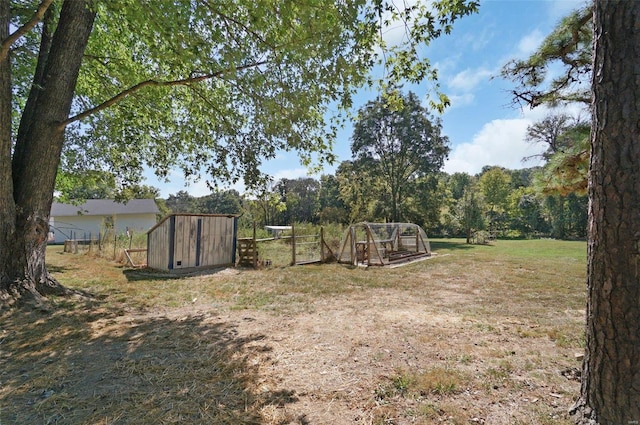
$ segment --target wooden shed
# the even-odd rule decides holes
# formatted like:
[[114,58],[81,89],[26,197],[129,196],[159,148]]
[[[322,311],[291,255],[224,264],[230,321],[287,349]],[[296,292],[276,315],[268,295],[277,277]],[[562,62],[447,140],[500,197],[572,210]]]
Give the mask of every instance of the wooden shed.
[[187,214],[173,214],[165,218],[150,230],[147,235],[147,263],[148,267],[159,270],[170,271],[199,268],[208,268],[235,264],[237,229],[237,217],[232,215],[223,215],[209,214],[205,215]]

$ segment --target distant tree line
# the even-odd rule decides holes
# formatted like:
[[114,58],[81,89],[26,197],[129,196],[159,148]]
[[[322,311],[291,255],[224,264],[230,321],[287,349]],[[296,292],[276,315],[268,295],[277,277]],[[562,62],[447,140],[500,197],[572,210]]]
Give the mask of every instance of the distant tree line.
[[[478,174],[459,173],[449,174],[440,172],[416,182],[416,191],[407,196],[402,213],[397,220],[418,223],[432,236],[468,237],[479,230],[492,231],[499,237],[551,237],[561,239],[585,238],[587,227],[587,197],[576,193],[562,194],[545,193],[536,187],[536,177],[543,171],[540,167],[515,170],[487,166]],[[223,190],[201,197],[193,197],[183,190],[165,200],[166,207],[173,213],[215,213],[240,215],[242,225],[248,225],[255,221],[259,225],[286,225],[296,222],[319,224],[337,223],[346,224],[362,221],[383,222],[392,221],[390,199],[381,196],[375,189],[375,176],[353,173],[353,162],[342,162],[334,175],[322,175],[319,180],[314,178],[282,179],[266,188],[243,195],[234,190]]]

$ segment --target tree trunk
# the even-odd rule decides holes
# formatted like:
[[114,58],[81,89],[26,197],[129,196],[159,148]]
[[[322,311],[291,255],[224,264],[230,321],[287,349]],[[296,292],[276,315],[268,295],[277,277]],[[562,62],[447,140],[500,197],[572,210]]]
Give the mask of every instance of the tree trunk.
[[[13,187],[11,173],[11,107],[11,100],[12,96],[11,85],[10,53],[4,60],[0,61],[0,182],[2,182],[0,186],[0,260],[1,264],[7,264],[11,254],[11,250],[8,243],[15,230],[15,203],[13,197]],[[0,40],[5,40],[9,35],[10,9],[9,0],[0,0]],[[6,282],[9,278],[8,270],[3,267],[0,270],[0,282]]]
[[593,80],[594,104],[591,144],[588,266],[587,343],[580,397],[574,409],[580,423],[608,425],[626,425],[640,423],[640,126],[640,75],[638,70],[640,54],[640,1],[595,1],[594,30],[595,50]]
[[[2,227],[8,230],[0,234],[0,246],[9,248],[0,258],[1,279],[0,292],[8,300],[28,294],[35,297],[53,292],[62,292],[63,288],[49,275],[45,265],[45,254],[49,227],[48,223],[56,176],[64,139],[64,127],[62,123],[68,118],[81,63],[95,17],[90,0],[82,1],[66,0],[61,8],[57,27],[50,41],[45,29],[31,92],[23,112],[12,158],[9,182],[13,182],[13,189],[3,186],[0,190],[0,208],[10,224]],[[1,100],[3,108],[11,104],[3,92]]]

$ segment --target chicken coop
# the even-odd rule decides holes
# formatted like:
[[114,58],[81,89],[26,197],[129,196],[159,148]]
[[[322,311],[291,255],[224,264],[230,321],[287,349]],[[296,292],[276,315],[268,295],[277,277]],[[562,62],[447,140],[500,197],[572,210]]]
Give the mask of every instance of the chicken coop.
[[205,215],[183,214],[172,214],[161,221],[147,233],[147,265],[151,268],[164,271],[175,271],[183,269],[210,268],[236,264],[237,217],[232,215],[223,215],[209,214]]
[[420,226],[412,223],[369,223],[365,222],[351,225],[347,230],[342,240],[338,257],[338,261],[346,264],[370,266],[382,266],[396,264],[430,256],[431,252],[430,245],[426,234]]

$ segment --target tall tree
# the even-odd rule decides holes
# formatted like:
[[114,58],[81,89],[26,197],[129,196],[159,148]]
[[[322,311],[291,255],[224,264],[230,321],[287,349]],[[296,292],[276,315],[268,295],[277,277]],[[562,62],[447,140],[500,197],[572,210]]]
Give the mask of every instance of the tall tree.
[[574,409],[582,423],[597,423],[603,425],[633,424],[640,420],[640,288],[638,269],[640,222],[640,128],[637,123],[640,112],[640,87],[637,82],[640,53],[640,2],[599,0],[595,2],[594,23],[593,108],[589,192],[589,226],[587,300],[586,352],[584,359],[580,397]]
[[456,203],[454,214],[457,219],[458,225],[463,232],[466,239],[466,243],[470,245],[474,231],[483,230],[485,225],[483,212],[484,204],[481,193],[474,184],[465,188],[463,195]]
[[320,187],[320,183],[315,179],[308,177],[294,179],[281,179],[276,185],[278,191],[282,199],[286,206],[285,223],[291,223],[298,222],[317,223],[318,217],[318,199]]
[[[23,294],[29,294],[38,299],[42,293],[61,292],[61,287],[48,274],[45,264],[45,253],[48,230],[48,220],[53,197],[53,190],[64,139],[65,122],[68,118],[84,52],[91,33],[96,12],[90,1],[65,1],[55,17],[49,1],[43,1],[31,20],[19,26],[13,34],[8,33],[12,23],[10,1],[0,0],[0,23],[1,28],[0,69],[1,88],[0,97],[0,113],[3,122],[0,128],[1,152],[0,181],[4,182],[0,190],[0,220],[2,228],[0,234],[0,298],[15,298]],[[5,122],[12,109],[11,65],[10,47],[22,33],[30,30],[43,16],[42,33],[31,89],[24,105],[15,141],[12,134],[12,124]],[[51,33],[56,18],[55,32]]]
[[441,134],[441,123],[424,108],[415,94],[401,95],[394,91],[392,95],[394,100],[399,100],[399,105],[389,103],[390,99],[389,95],[381,96],[374,101],[368,102],[359,112],[359,117],[355,124],[351,147],[352,152],[361,170],[382,177],[385,185],[386,192],[382,198],[388,200],[391,213],[390,220],[398,222],[403,218],[403,203],[411,185],[420,177],[439,171],[449,153],[448,138]]
[[360,167],[353,161],[342,161],[336,171],[336,178],[338,182],[340,198],[346,206],[348,214],[347,219],[348,224],[361,221],[377,221],[386,217],[376,217],[375,213],[376,205],[381,197],[377,195],[382,189],[381,177],[373,173],[362,172]]
[[240,215],[243,211],[243,198],[238,191],[231,189],[233,190],[216,190],[211,194],[196,199],[195,204],[196,212],[207,214],[229,214]]
[[[238,0],[219,3],[206,0],[159,0],[154,2],[119,0],[0,0],[0,182],[0,297],[8,302],[27,294],[38,300],[41,294],[62,289],[44,267],[49,214],[62,148],[82,152],[86,166],[99,170],[102,163],[118,177],[132,184],[139,183],[145,165],[156,169],[157,175],[164,176],[179,166],[187,177],[204,172],[212,178],[258,183],[260,160],[273,157],[278,149],[295,149],[307,163],[315,151],[328,160],[335,126],[328,126],[323,116],[332,102],[348,109],[354,89],[368,80],[367,72],[374,64],[385,64],[392,79],[425,80],[435,75],[427,59],[419,58],[417,47],[449,31],[455,20],[476,10],[478,1],[447,0],[398,8],[387,0],[345,2],[304,0],[294,2]],[[399,22],[406,23],[410,37],[386,49],[386,55],[375,56],[385,30]]]
[[348,207],[342,199],[340,195],[340,184],[338,178],[333,175],[322,175],[320,179],[320,188],[318,196],[319,208],[319,217],[320,223],[326,224],[329,223],[340,223],[347,224],[349,212]]
[[511,176],[506,170],[500,167],[485,167],[478,181],[478,187],[482,194],[485,204],[488,209],[486,213],[489,223],[490,229],[494,231],[499,230],[504,231],[507,224],[507,218],[506,211],[508,206],[509,196],[512,192],[511,183]]

